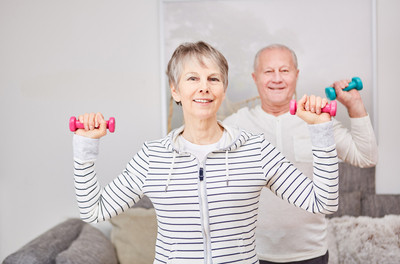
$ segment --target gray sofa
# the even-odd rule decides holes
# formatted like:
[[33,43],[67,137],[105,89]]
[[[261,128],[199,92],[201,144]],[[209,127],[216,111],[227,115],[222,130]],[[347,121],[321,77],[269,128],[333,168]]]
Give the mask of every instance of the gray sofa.
[[[69,219],[46,232],[6,258],[3,264],[49,264],[53,263],[72,264],[120,264],[137,263],[141,264],[152,263],[154,256],[154,249],[156,230],[155,211],[151,209],[136,208],[124,213],[123,217],[113,222],[111,239],[98,229],[78,219]],[[330,264],[349,263],[360,263],[364,264],[375,263],[396,264],[400,263],[400,215],[388,215],[382,218],[375,218],[362,216],[358,217],[345,216],[328,219]],[[143,212],[150,217],[144,218]],[[151,218],[154,218],[154,223],[150,222]],[[132,230],[133,226],[137,230]]]
[[117,264],[118,262],[116,253],[112,243],[101,231],[79,219],[69,219],[52,228],[27,244],[17,251],[6,258],[3,262],[5,264],[17,263],[32,264],[44,264],[61,263],[65,264],[70,263],[78,263]]
[[7,257],[3,260],[2,264],[108,264],[127,263],[144,264],[151,263],[154,258],[154,252],[157,227],[155,211],[149,199],[145,197],[133,208],[107,222],[103,222],[98,224],[89,224],[77,218],[68,219],[52,228],[31,241],[18,250]]

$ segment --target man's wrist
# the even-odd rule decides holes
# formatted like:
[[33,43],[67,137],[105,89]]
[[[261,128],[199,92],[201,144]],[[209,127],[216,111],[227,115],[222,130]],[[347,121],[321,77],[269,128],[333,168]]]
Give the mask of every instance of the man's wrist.
[[364,106],[364,104],[360,103],[362,104],[353,104],[347,108],[348,112],[350,118],[357,118],[364,117],[368,115],[366,110]]

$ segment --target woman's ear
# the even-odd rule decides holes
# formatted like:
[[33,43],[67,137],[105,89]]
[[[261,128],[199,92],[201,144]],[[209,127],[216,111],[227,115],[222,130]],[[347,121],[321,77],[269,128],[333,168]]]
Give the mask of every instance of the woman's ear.
[[178,89],[174,86],[176,85],[170,84],[170,88],[171,94],[173,98],[175,101],[175,102],[179,103],[181,100],[180,94]]

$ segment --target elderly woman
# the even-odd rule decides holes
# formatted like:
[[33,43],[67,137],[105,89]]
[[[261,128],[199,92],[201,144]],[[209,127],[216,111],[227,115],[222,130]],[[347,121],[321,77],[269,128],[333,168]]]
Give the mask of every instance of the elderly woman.
[[305,110],[315,108],[315,100],[305,96],[298,102],[298,115],[309,124],[313,143],[314,169],[313,181],[296,169],[261,135],[254,135],[238,129],[225,126],[217,121],[217,111],[225,97],[228,80],[228,63],[221,53],[205,42],[181,44],[172,55],[167,70],[171,92],[175,101],[183,106],[184,125],[164,138],[144,143],[143,147],[130,161],[120,175],[104,188],[99,187],[94,168],[98,147],[98,139],[107,134],[106,123],[101,113],[81,115],[78,119],[85,124],[85,129],[77,130],[74,137],[75,183],[81,218],[88,222],[104,221],[130,208],[145,195],[149,197],[155,207],[158,223],[155,263],[258,263],[255,248],[255,232],[259,198],[262,187],[267,187],[275,194],[293,205],[313,213],[332,213],[338,209],[338,163],[329,114],[318,114]]

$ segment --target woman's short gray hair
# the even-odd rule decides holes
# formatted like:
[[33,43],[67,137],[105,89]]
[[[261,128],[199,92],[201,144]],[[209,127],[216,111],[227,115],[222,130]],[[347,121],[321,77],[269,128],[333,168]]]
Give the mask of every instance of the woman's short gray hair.
[[222,77],[225,91],[228,85],[228,64],[226,58],[216,49],[207,43],[200,41],[193,43],[184,43],[177,47],[172,56],[168,64],[166,73],[168,77],[169,81],[169,85],[172,85],[178,89],[178,85],[179,79],[182,73],[184,63],[187,59],[196,58],[201,65],[205,65],[204,60],[205,58],[210,59],[217,65],[220,70]]

